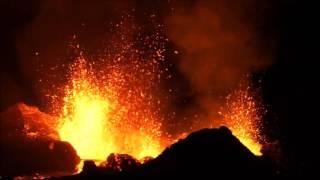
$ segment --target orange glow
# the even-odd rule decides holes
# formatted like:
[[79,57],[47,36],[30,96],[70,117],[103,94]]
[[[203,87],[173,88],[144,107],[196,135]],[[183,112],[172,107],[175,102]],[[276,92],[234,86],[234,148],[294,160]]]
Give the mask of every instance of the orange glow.
[[58,130],[61,140],[70,142],[76,150],[81,159],[105,160],[110,153],[122,153],[129,154],[138,159],[148,156],[155,157],[162,151],[164,147],[161,143],[161,134],[160,130],[161,124],[154,113],[152,106],[146,96],[147,86],[143,86],[133,77],[130,79],[126,78],[121,66],[114,66],[112,70],[98,78],[91,67],[82,56],[72,66],[70,70],[71,75],[69,84],[65,88],[64,104],[60,118]]
[[226,98],[226,105],[220,113],[223,117],[223,125],[227,126],[232,132],[234,136],[235,136],[239,139],[241,143],[245,145],[250,151],[256,155],[262,155],[260,151],[262,146],[261,143],[262,137],[260,133],[260,129],[261,114],[263,110],[260,106],[257,101],[252,95],[253,92],[250,91],[250,86],[246,87],[242,87],[238,90],[233,93]]
[[[110,153],[128,154],[133,156],[138,159],[142,159],[147,156],[155,157],[160,154],[165,147],[174,142],[164,137],[161,128],[161,122],[159,116],[155,112],[152,105],[159,102],[155,97],[151,96],[145,80],[137,79],[133,76],[125,77],[125,74],[135,73],[121,66],[112,66],[111,70],[106,74],[99,77],[93,70],[91,64],[90,66],[82,56],[70,67],[70,80],[65,89],[65,95],[60,117],[58,131],[61,140],[70,142],[76,150],[81,159],[90,159],[98,161],[105,160]],[[261,155],[261,142],[262,138],[259,131],[261,116],[261,111],[260,106],[252,95],[249,86],[235,91],[227,97],[225,106],[221,109],[222,121],[218,124],[214,123],[213,127],[217,127],[223,125],[227,126],[240,141],[252,152],[256,155]]]

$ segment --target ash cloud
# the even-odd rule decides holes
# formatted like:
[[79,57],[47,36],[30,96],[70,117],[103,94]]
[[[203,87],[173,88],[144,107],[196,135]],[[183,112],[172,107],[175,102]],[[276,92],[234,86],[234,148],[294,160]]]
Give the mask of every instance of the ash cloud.
[[266,32],[263,28],[267,26],[267,21],[272,13],[270,3],[263,1],[248,0],[246,1],[234,1],[216,0],[212,1],[199,1],[186,3],[178,2],[171,16],[167,17],[168,35],[170,39],[176,46],[179,52],[180,59],[177,61],[180,72],[188,79],[197,102],[205,112],[205,114],[210,114],[210,119],[218,116],[217,112],[225,96],[235,90],[246,75],[261,71],[268,67],[272,62],[273,45],[272,38],[266,38],[271,36],[271,32]]

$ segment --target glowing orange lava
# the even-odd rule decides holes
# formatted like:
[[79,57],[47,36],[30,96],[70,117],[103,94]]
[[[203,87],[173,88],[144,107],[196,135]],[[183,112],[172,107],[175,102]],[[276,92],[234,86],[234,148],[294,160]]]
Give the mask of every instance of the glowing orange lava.
[[240,141],[243,144],[253,153],[256,155],[262,155],[260,151],[261,149],[261,142],[263,139],[260,133],[260,123],[262,116],[263,109],[262,108],[252,94],[253,92],[250,91],[250,86],[245,86],[247,87],[242,87],[238,90],[237,90],[226,98],[226,105],[220,113],[223,117],[223,122],[222,124],[226,126],[232,131],[233,135],[237,137]]
[[[160,154],[163,149],[168,145],[169,140],[162,137],[161,124],[158,114],[155,113],[153,104],[159,101],[149,93],[150,88],[146,83],[146,79],[141,80],[136,78],[133,72],[120,66],[113,66],[108,73],[98,77],[98,74],[94,72],[90,64],[88,64],[84,58],[80,57],[70,68],[70,81],[65,88],[65,96],[63,100],[63,107],[59,122],[58,132],[61,140],[67,141],[73,145],[81,159],[91,159],[100,161],[105,160],[110,153],[116,153],[129,154],[139,159],[149,156],[154,157]],[[261,143],[262,137],[259,130],[261,117],[261,106],[253,96],[249,86],[245,86],[235,91],[226,98],[226,105],[221,109],[222,121],[210,126],[217,127],[223,125],[227,126],[240,141],[252,152],[256,155],[260,155]],[[127,76],[129,71],[131,76]]]
[[105,160],[110,153],[122,153],[129,154],[138,159],[148,156],[156,157],[162,151],[164,147],[161,143],[161,130],[160,132],[161,123],[155,114],[150,101],[154,101],[151,96],[144,95],[148,91],[147,86],[143,86],[140,81],[132,77],[126,77],[128,72],[124,73],[121,66],[113,67],[112,70],[100,76],[94,72],[92,68],[82,56],[72,66],[70,70],[71,75],[69,84],[65,88],[65,93],[63,109],[60,117],[58,130],[61,140],[70,142],[82,159]]

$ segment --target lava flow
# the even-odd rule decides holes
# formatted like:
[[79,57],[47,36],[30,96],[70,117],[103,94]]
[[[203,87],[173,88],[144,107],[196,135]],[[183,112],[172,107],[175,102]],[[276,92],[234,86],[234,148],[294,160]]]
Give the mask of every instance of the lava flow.
[[115,66],[107,73],[100,76],[94,72],[91,65],[90,66],[82,56],[70,68],[71,75],[69,84],[65,88],[65,96],[63,100],[63,107],[59,122],[58,132],[61,140],[70,142],[82,159],[105,160],[110,153],[120,153],[133,155],[137,160],[147,156],[156,157],[164,148],[161,143],[161,134],[160,130],[161,124],[157,118],[150,102],[152,97],[145,95],[148,86],[140,85],[139,80],[129,76],[133,74],[123,72],[122,66]]

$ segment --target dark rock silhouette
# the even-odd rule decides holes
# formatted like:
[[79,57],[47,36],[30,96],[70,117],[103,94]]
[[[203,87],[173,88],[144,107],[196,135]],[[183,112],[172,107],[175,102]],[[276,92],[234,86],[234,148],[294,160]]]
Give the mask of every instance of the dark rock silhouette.
[[156,158],[141,165],[118,171],[109,167],[97,167],[93,165],[87,166],[82,173],[73,176],[58,178],[59,179],[89,179],[93,178],[98,179],[164,179],[179,178],[177,179],[194,177],[201,178],[231,177],[244,178],[271,178],[281,176],[270,159],[264,156],[258,157],[253,154],[233,135],[229,129],[225,127],[222,127],[218,129],[205,129],[192,133],[184,139],[177,142],[169,147]]
[[63,174],[75,172],[76,167],[80,160],[73,147],[69,143],[60,141],[54,137],[58,134],[52,130],[53,129],[50,123],[52,117],[42,112],[37,107],[28,106],[22,103],[19,103],[11,107],[6,111],[0,113],[0,176],[4,177],[28,175],[33,175],[37,173],[42,174]]
[[[204,177],[238,177],[270,178],[282,175],[279,171],[279,162],[272,160],[266,156],[258,157],[251,153],[232,133],[227,127],[222,127],[218,129],[203,129],[192,133],[184,139],[177,142],[164,150],[157,158],[153,159],[148,158],[145,163],[141,163],[129,155],[123,154],[110,154],[106,159],[106,163],[97,167],[93,161],[85,161],[83,171],[76,175],[52,178],[53,179],[135,179],[155,179],[184,178],[195,177],[199,178]],[[60,141],[55,138],[56,133],[52,127],[50,116],[42,112],[38,108],[29,106],[20,103],[8,109],[7,111],[0,113],[0,159],[0,173],[1,177],[9,177],[25,175],[33,175],[36,173],[47,175],[67,173],[71,174],[75,169],[80,160],[72,146],[69,143]],[[279,153],[273,147],[277,145],[270,144],[263,149],[265,155],[273,158],[277,158]]]
[[108,156],[106,164],[106,168],[110,169],[114,171],[130,171],[135,170],[135,168],[142,164],[141,163],[133,157],[129,155],[125,154],[115,154],[113,153]]
[[188,177],[192,176],[199,177],[231,177],[235,176],[240,177],[271,177],[276,175],[271,163],[268,158],[262,157],[258,157],[253,154],[235,137],[234,137],[229,129],[225,127],[222,127],[218,129],[205,129],[192,133],[183,140],[181,140],[167,149],[159,156],[155,159],[143,165],[139,170],[138,176],[139,175],[146,177],[156,177],[169,178],[173,176],[182,177]]
[[31,175],[37,173],[43,174],[68,173],[74,172],[76,164],[78,164],[79,160],[80,160],[72,146],[68,143],[59,141],[49,140],[34,139],[32,140],[20,139],[14,142],[1,142],[1,150],[0,155],[1,160],[0,167],[1,171],[0,174],[9,176],[26,175]]

